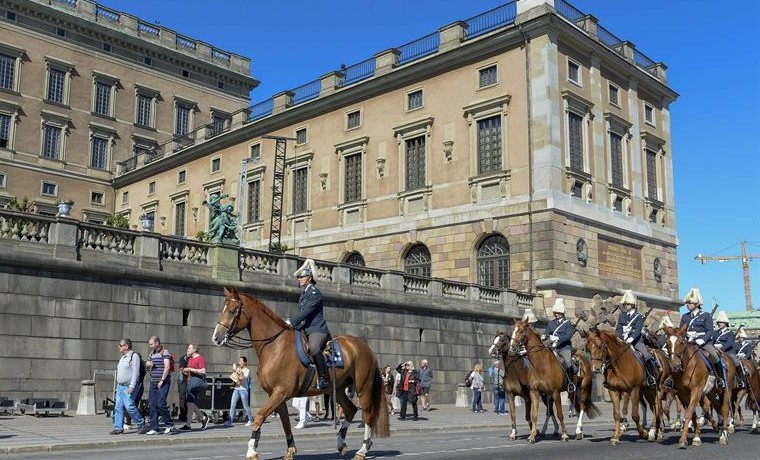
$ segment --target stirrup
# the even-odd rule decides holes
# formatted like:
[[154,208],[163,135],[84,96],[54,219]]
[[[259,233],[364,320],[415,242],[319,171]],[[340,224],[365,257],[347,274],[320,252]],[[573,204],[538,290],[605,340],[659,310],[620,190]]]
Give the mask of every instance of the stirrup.
[[327,381],[324,377],[319,377],[316,382],[315,387],[317,390],[326,390],[329,385]]
[[674,389],[674,383],[671,377],[669,377],[663,382],[663,386],[664,386],[669,389]]
[[568,393],[572,393],[576,391],[576,386],[573,382],[569,381],[567,387],[567,391]]
[[648,374],[646,381],[647,379],[647,386],[655,386],[657,382],[656,383],[656,379],[653,376],[649,375]]
[[721,378],[720,377],[716,377],[715,384],[718,389],[724,390],[726,387],[725,381]]

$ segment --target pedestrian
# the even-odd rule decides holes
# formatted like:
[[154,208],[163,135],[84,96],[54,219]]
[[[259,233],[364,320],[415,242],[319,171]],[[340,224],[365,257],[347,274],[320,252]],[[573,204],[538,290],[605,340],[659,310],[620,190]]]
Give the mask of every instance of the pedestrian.
[[505,373],[500,360],[494,360],[488,371],[488,376],[493,380],[494,400],[494,411],[496,415],[501,415],[506,414],[505,403],[506,394],[505,393],[504,381]]
[[146,435],[155,435],[159,433],[158,419],[160,415],[165,425],[164,434],[176,434],[178,431],[175,426],[167,405],[167,398],[171,385],[171,365],[172,357],[168,350],[162,346],[159,337],[154,336],[149,339],[148,343],[151,353],[149,359],[151,366],[151,378],[149,392],[150,430],[145,432]]
[[238,360],[237,364],[233,364],[233,374],[236,378],[232,379],[235,384],[231,400],[231,404],[229,412],[229,417],[225,424],[227,426],[232,426],[234,421],[234,415],[236,410],[237,402],[240,401],[247,418],[246,426],[252,426],[252,414],[249,402],[250,400],[250,370],[247,365],[247,358],[241,355]]
[[[144,415],[140,408],[142,397],[144,393],[144,381],[146,374],[146,369],[145,364],[140,353],[133,349],[131,351],[135,356],[139,362],[139,374],[133,390],[129,395],[143,419]],[[124,429],[126,430],[132,428],[133,422],[129,412],[124,413]],[[132,346],[130,340],[130,347]]]
[[[179,368],[177,374],[177,383],[179,407],[178,420],[187,420],[187,404],[186,400],[187,392],[187,381],[188,377],[184,370],[187,367],[188,357],[186,353],[179,358]],[[189,431],[190,427],[186,425],[180,428],[181,431]]]
[[400,374],[400,383],[397,390],[400,400],[400,413],[399,420],[406,420],[408,403],[412,405],[413,414],[412,419],[418,421],[417,388],[419,381],[419,372],[414,368],[414,364],[411,360],[398,365],[396,369]]
[[331,395],[328,393],[323,393],[323,404],[325,408],[325,415],[323,420],[334,420],[335,416],[335,405],[333,401],[331,401]]
[[481,413],[485,412],[482,407],[482,393],[485,389],[485,385],[483,375],[483,368],[482,364],[478,363],[474,367],[472,372],[469,377],[471,381],[470,387],[472,391],[472,397],[473,395],[471,410],[477,413]]
[[400,414],[401,405],[401,401],[399,396],[400,394],[401,377],[401,373],[397,371],[394,376],[394,380],[393,395],[391,401],[393,408],[394,414]]
[[298,429],[303,429],[309,421],[308,406],[309,401],[309,397],[297,397],[292,399],[292,406],[298,410],[298,424],[293,428]]
[[304,330],[308,337],[309,351],[316,365],[318,373],[318,380],[315,386],[317,390],[324,390],[328,387],[327,372],[327,364],[321,350],[327,338],[330,334],[323,312],[323,300],[321,292],[316,286],[315,273],[316,267],[312,259],[307,259],[303,265],[295,272],[299,285],[303,289],[299,299],[299,314],[293,319],[285,319],[287,324],[297,330]]
[[394,378],[391,367],[387,365],[383,368],[382,376],[384,387],[384,391],[386,395],[388,402],[388,409],[390,414],[393,415],[394,411],[392,402],[394,386]]
[[420,371],[419,369],[420,383],[422,388],[420,397],[423,411],[430,411],[430,391],[433,381],[433,373],[429,366],[428,360],[423,358],[420,362]]
[[132,351],[132,343],[130,339],[124,338],[118,344],[121,355],[117,364],[116,375],[116,379],[117,385],[116,390],[113,423],[114,427],[110,434],[115,435],[122,434],[124,431],[123,423],[124,419],[124,410],[126,410],[137,424],[138,431],[144,431],[145,425],[145,421],[135,405],[133,400],[130,396],[136,389],[140,371],[140,356]]
[[187,377],[187,391],[186,395],[187,413],[185,425],[189,431],[194,414],[197,420],[202,424],[201,430],[207,429],[210,420],[207,414],[200,410],[196,401],[201,391],[205,390],[207,385],[206,378],[206,364],[204,356],[199,353],[199,347],[197,343],[190,343],[187,348],[188,364],[183,370]]

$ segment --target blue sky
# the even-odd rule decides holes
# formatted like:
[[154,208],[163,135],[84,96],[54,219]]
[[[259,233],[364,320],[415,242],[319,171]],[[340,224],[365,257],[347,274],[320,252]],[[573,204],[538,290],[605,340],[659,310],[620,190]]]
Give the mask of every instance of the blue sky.
[[[598,18],[600,24],[622,39],[632,41],[644,55],[667,64],[669,85],[681,96],[671,107],[672,153],[674,162],[680,298],[693,286],[699,287],[708,307],[714,297],[727,311],[743,311],[745,307],[741,261],[700,263],[693,256],[740,255],[740,241],[747,240],[749,253],[760,255],[760,93],[760,57],[756,19],[760,14],[759,0],[741,0],[725,3],[702,0],[639,0],[632,2],[601,0],[570,0],[575,7]],[[262,2],[247,0],[204,1],[194,0],[165,0],[158,2],[119,0],[101,0],[103,5],[131,14],[252,59],[253,76],[262,82],[252,95],[252,102],[261,101],[280,91],[295,88],[343,65],[355,64],[383,50],[412,41],[456,20],[465,20],[507,2],[503,0],[419,0],[349,1],[343,0]],[[750,263],[754,308],[760,309],[760,257]]]

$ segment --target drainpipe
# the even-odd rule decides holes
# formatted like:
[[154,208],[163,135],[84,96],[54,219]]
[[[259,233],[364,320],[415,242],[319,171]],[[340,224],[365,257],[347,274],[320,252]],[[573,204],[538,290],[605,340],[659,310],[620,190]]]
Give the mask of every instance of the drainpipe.
[[530,54],[530,41],[523,29],[521,24],[518,24],[518,28],[523,37],[525,53],[526,85],[527,99],[526,97],[528,140],[528,168],[529,180],[528,223],[529,267],[529,292],[535,295],[536,289],[534,279],[534,246],[532,206],[534,190],[533,177],[533,149],[532,126],[532,94],[531,77]]

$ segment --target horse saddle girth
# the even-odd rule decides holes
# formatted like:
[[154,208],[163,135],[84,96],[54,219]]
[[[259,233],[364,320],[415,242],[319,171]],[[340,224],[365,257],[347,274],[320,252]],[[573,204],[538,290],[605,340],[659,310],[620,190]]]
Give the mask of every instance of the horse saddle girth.
[[[327,367],[343,368],[344,364],[342,348],[339,343],[328,336],[321,352],[324,354]],[[308,367],[312,365],[313,360],[308,351],[308,335],[302,331],[296,331],[295,338],[296,353],[301,363],[304,367]]]

